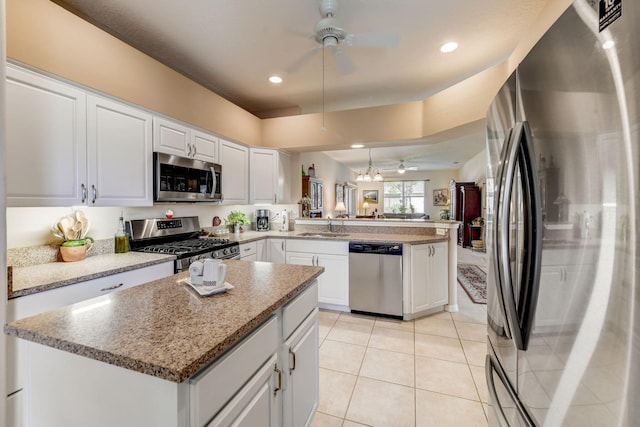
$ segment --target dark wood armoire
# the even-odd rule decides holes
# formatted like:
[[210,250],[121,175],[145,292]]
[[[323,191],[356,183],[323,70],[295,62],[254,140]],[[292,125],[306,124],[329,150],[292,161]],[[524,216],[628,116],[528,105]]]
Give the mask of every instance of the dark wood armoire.
[[458,244],[464,247],[471,246],[472,232],[470,225],[474,219],[481,216],[481,189],[473,182],[458,182],[452,181],[450,186],[451,198],[451,205],[452,219],[456,220],[461,222],[458,232]]

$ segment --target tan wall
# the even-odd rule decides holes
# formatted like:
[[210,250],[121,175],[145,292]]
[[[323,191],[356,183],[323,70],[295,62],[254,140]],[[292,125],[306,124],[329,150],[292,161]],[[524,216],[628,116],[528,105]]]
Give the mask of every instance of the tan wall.
[[310,114],[261,120],[249,113],[47,0],[7,0],[7,51],[11,58],[148,108],[247,144],[291,149],[316,150],[344,147],[355,142],[404,141],[428,137],[470,124],[484,118],[489,104],[502,84],[535,43],[570,4],[572,0],[557,0],[549,3],[509,58],[423,101],[329,113],[324,116],[325,131],[323,131],[323,114]]
[[46,71],[116,97],[189,123],[234,140],[252,145],[261,145],[261,123],[260,119],[103,31],[48,0],[7,0],[7,57]]

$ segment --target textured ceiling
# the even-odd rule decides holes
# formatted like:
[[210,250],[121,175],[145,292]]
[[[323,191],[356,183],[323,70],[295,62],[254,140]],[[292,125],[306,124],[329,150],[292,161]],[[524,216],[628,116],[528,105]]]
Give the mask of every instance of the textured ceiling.
[[[318,0],[54,0],[135,47],[260,117],[320,112],[323,104],[323,53],[311,35],[320,16]],[[353,73],[343,74],[331,54],[326,52],[324,72],[324,104],[327,111],[386,105],[423,99],[505,59],[511,52],[548,0],[457,0],[437,1],[415,0],[340,0],[336,18],[348,34],[391,34],[398,38],[397,46],[390,48],[371,48],[343,45],[343,51],[353,66]],[[451,54],[440,53],[439,48],[446,41],[456,41],[460,47]],[[266,80],[271,73],[284,77],[284,82],[277,86]]]

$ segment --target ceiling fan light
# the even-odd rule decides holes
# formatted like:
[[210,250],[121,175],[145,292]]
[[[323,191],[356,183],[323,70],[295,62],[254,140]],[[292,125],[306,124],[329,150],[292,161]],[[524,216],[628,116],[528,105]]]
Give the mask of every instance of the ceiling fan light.
[[383,178],[379,171],[377,171],[375,177],[374,176],[373,180],[378,182],[383,181]]
[[359,173],[357,176],[356,181],[360,182],[363,181],[364,181],[364,177],[362,173]]
[[404,174],[406,170],[404,165],[403,162],[402,160],[397,170],[399,174]]
[[371,182],[372,179],[370,174],[367,172],[364,177],[364,181],[367,182]]

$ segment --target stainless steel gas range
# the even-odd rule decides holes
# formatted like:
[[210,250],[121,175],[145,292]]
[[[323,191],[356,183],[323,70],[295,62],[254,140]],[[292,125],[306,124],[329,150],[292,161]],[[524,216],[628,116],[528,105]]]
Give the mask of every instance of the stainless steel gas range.
[[194,261],[205,258],[228,259],[240,259],[239,244],[226,238],[219,238],[203,237],[199,222],[198,217],[179,217],[168,219],[153,219],[131,220],[126,223],[130,238],[130,246],[133,251],[174,255],[177,257],[174,269],[176,273],[188,270],[189,265]]

